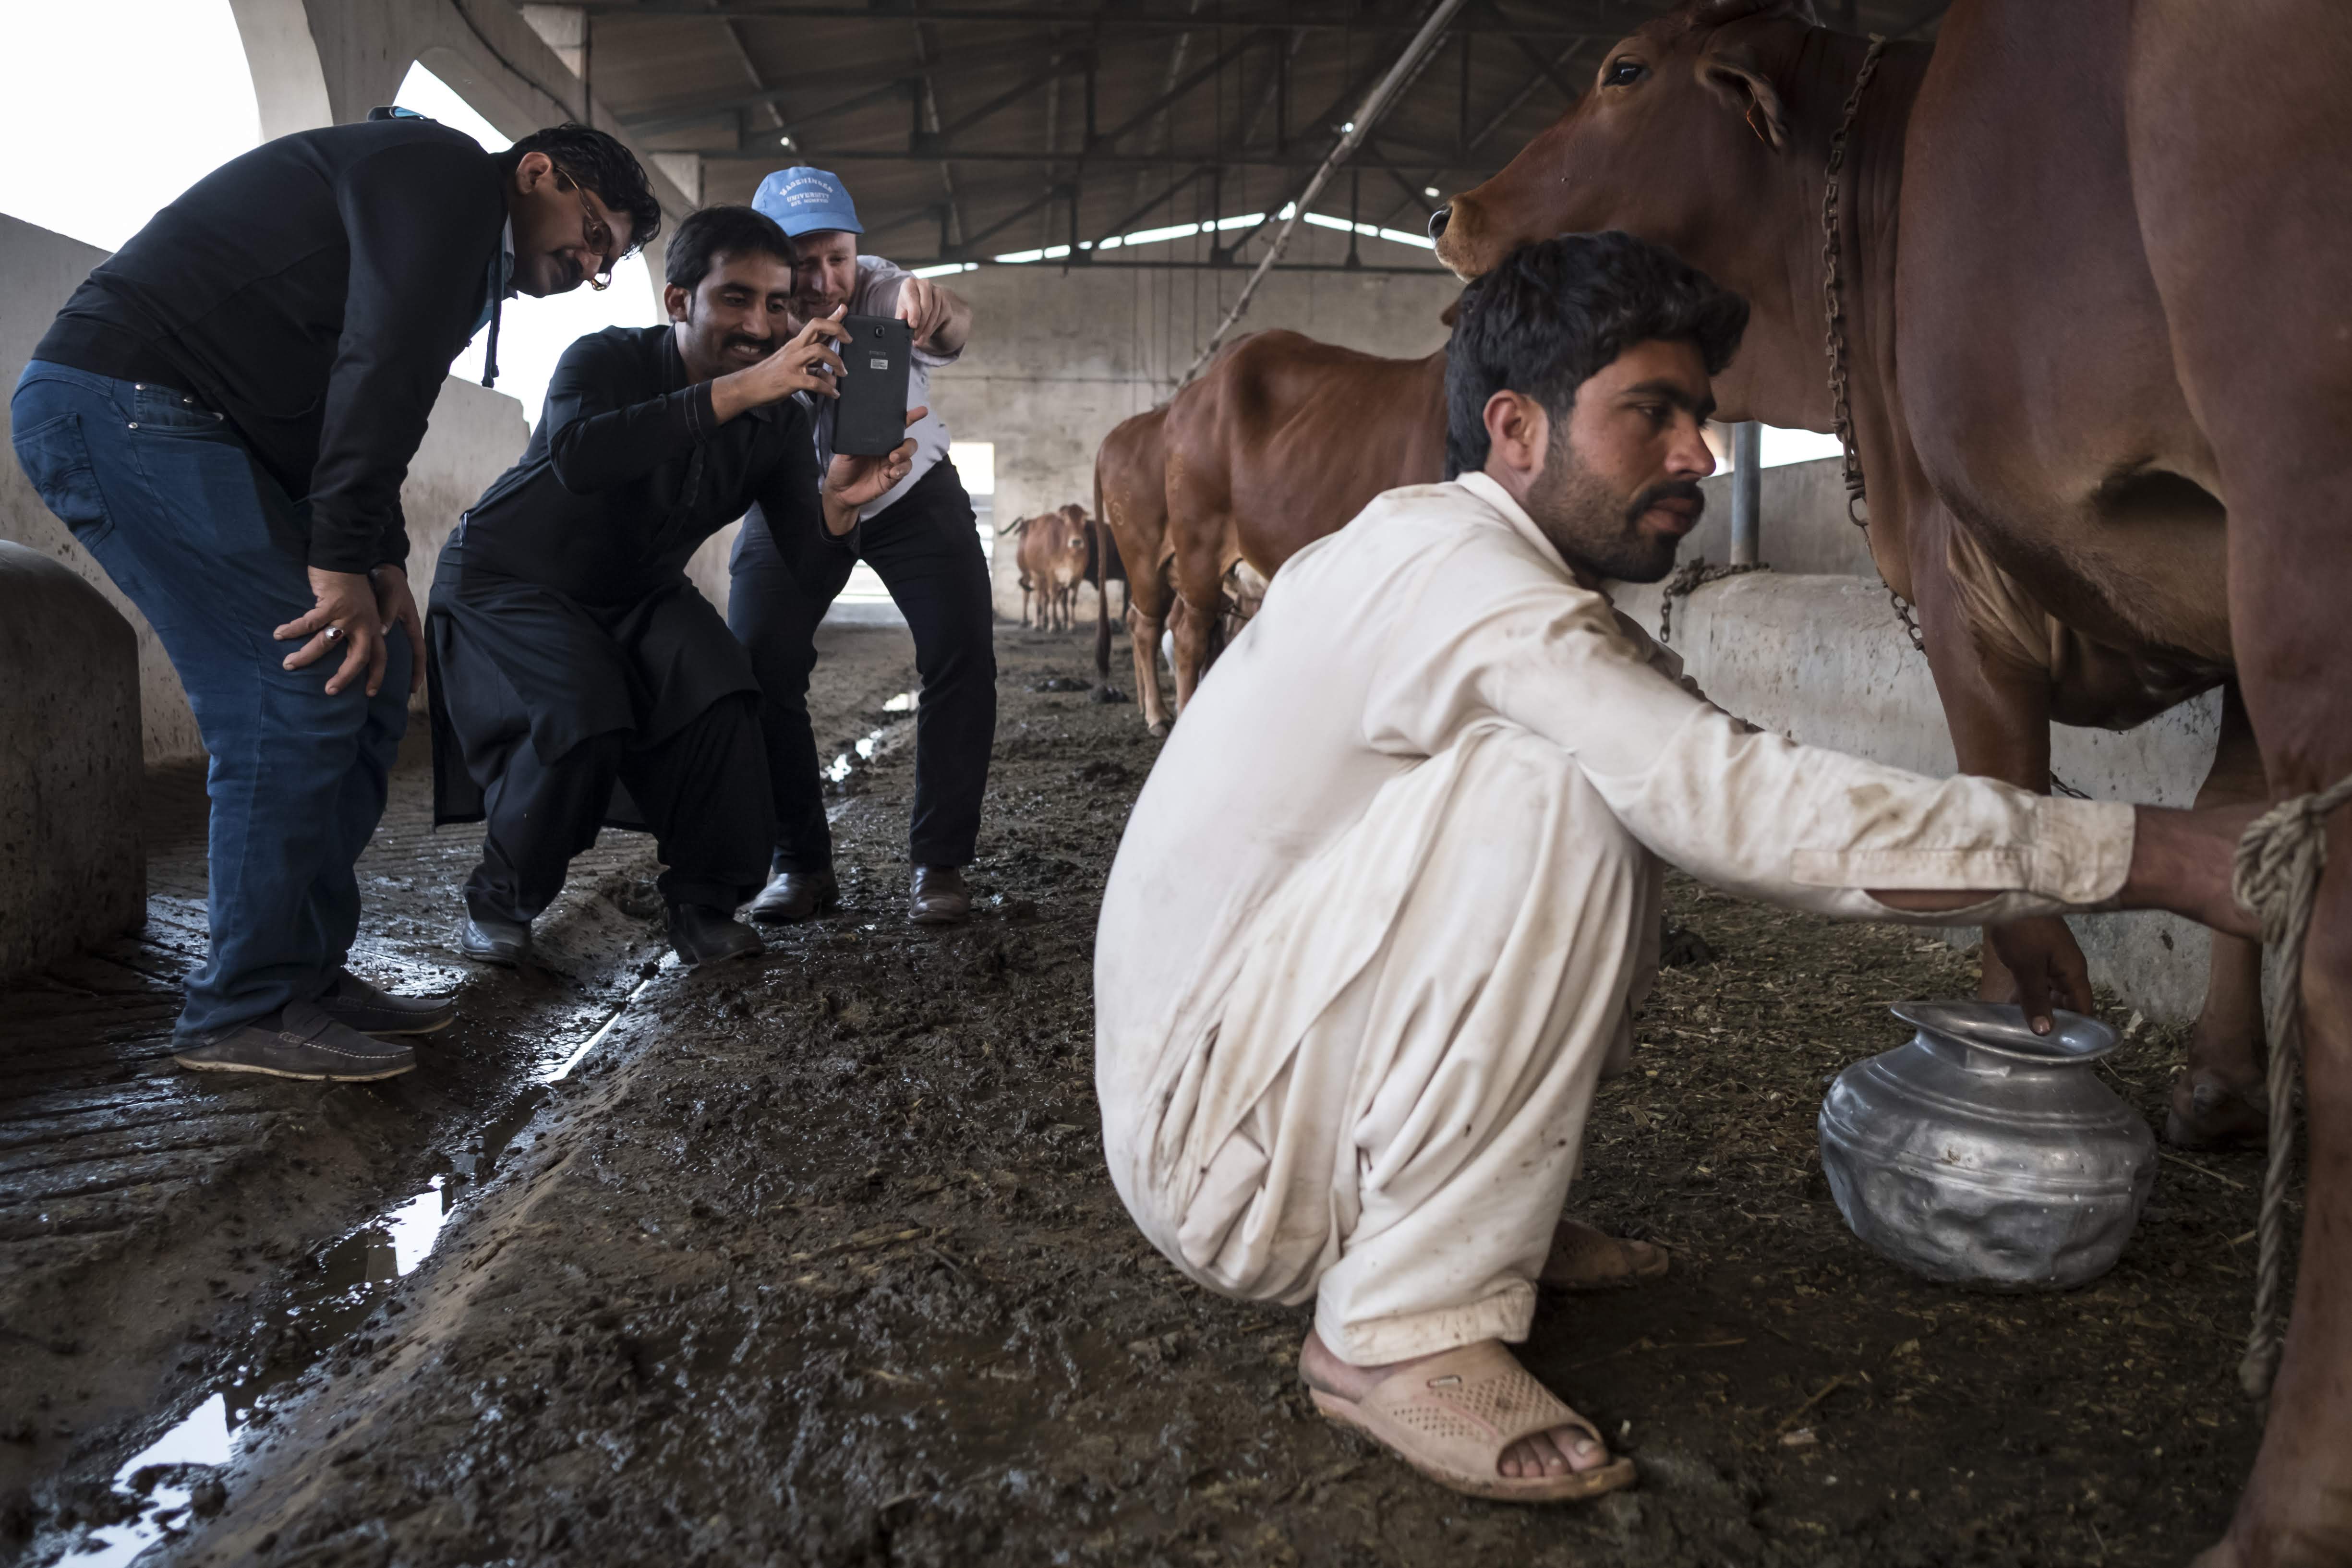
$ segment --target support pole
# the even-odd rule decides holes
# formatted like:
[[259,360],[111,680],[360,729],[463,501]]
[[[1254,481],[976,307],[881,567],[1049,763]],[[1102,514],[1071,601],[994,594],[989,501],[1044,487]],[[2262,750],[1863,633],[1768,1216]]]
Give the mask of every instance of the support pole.
[[1465,0],[1437,0],[1425,22],[1396,62],[1370,92],[1331,153],[1325,159],[1290,209],[1290,214],[1265,256],[1245,282],[1231,310],[1177,384],[1180,391],[1212,360],[1226,336],[1246,310],[1256,288],[1273,268],[1329,178],[1357,150],[1402,87],[1414,79]]
[[1735,424],[1732,434],[1733,473],[1730,536],[1730,564],[1737,566],[1756,565],[1760,559],[1760,424],[1749,421]]

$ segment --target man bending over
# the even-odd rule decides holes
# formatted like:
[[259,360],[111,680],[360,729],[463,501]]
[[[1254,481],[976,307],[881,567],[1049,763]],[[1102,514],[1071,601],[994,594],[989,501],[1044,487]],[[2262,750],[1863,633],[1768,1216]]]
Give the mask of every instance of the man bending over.
[[[1633,1470],[1503,1349],[1527,1337],[1598,1079],[1630,1065],[1633,1016],[1654,981],[1664,862],[1728,889],[1833,916],[1973,924],[2084,908],[2163,907],[2242,931],[2227,884],[2230,845],[2244,818],[2039,797],[1980,778],[1927,779],[1749,729],[1678,683],[1679,664],[1610,605],[1603,580],[1658,581],[1700,513],[1711,381],[1738,346],[1747,307],[1658,247],[1611,233],[1527,246],[1465,291],[1448,368],[1450,483],[1397,489],[1292,559],[1187,711],[1137,803],[1106,891],[1097,948],[1097,1076],[1111,1176],[1145,1234],[1190,1277],[1227,1295],[1316,1305],[1300,1369],[1318,1407],[1463,1492],[1528,1501],[1584,1497],[1630,1483]],[[2055,969],[2047,954],[2003,950],[2040,1024]]]

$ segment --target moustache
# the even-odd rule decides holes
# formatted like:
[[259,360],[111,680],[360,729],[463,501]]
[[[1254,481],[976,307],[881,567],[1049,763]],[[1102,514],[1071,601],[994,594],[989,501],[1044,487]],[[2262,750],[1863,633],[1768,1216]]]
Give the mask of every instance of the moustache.
[[1693,504],[1692,521],[1694,524],[1703,516],[1706,503],[1704,492],[1696,481],[1664,481],[1640,491],[1628,507],[1625,515],[1628,525],[1637,524],[1645,513],[1666,500],[1687,500]]

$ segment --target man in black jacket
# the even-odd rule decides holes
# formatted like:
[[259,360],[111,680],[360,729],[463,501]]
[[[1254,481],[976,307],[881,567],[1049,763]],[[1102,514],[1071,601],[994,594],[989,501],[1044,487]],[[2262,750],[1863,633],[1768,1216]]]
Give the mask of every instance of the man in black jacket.
[[189,978],[173,1054],[187,1068],[351,1081],[392,1077],[415,1066],[408,1045],[373,1037],[435,1031],[454,1016],[446,999],[388,997],[344,968],[360,912],[354,866],[378,820],[424,648],[404,565],[409,550],[398,491],[451,360],[487,321],[494,366],[499,307],[514,291],[548,296],[597,279],[656,232],[661,215],[641,167],[615,140],[581,126],[541,132],[494,155],[462,133],[412,115],[277,138],[220,167],[163,209],[75,292],[33,354],[11,401],[15,450],[42,497],[153,626],[182,680],[210,756],[209,957]]
[[915,443],[883,457],[835,457],[820,482],[809,410],[793,394],[833,397],[841,326],[820,318],[791,335],[792,246],[772,222],[747,206],[711,206],[688,216],[667,247],[665,327],[608,330],[579,339],[563,355],[524,458],[488,490],[440,553],[430,616],[438,821],[488,821],[482,859],[468,882],[457,942],[469,957],[510,965],[528,954],[531,921],[559,893],[572,858],[594,842],[601,825],[651,827],[667,868],[660,879],[673,948],[688,964],[760,952],[761,939],[731,913],[763,883],[775,822],[751,659],[683,570],[702,541],[752,509],[755,526],[803,550],[854,558],[859,509],[906,477]]

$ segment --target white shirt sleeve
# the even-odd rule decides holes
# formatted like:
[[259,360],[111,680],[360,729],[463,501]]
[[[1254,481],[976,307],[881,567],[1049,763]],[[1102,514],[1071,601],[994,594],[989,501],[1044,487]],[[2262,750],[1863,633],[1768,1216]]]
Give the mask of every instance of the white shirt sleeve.
[[[1709,883],[1738,893],[1830,914],[1942,925],[1991,922],[2097,903],[2116,894],[2129,866],[2134,817],[2124,804],[2050,799],[1971,775],[1935,780],[1754,730],[1708,703],[1654,664],[1647,637],[1624,627],[1606,599],[1532,562],[1528,546],[1490,529],[1469,528],[1401,612],[1367,703],[1367,741],[1380,749],[1425,756],[1444,749],[1471,723],[1500,719],[1551,741],[1582,769],[1624,826],[1654,853]],[[1869,899],[1864,889],[1983,891],[1988,899],[1963,910],[1912,916]]]
[[[865,315],[895,316],[903,282],[913,274],[885,258],[860,255],[857,259],[860,281],[853,293],[850,313]],[[961,358],[961,347],[950,353],[941,353],[917,344],[912,351],[917,363],[931,367],[952,364]]]

